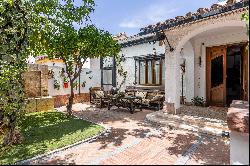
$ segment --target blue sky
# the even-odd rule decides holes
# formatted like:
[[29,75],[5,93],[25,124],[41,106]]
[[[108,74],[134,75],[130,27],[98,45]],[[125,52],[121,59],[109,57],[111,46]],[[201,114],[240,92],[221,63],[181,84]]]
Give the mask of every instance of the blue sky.
[[176,16],[181,16],[185,14],[190,11],[195,12],[198,8],[203,7],[209,7],[213,4],[222,0],[95,0],[96,5],[95,11],[91,16],[92,23],[93,23],[99,28],[106,30],[115,35],[121,32],[125,32],[129,35],[133,35],[138,33],[139,29],[150,24],[156,23],[160,21],[165,21],[166,19],[173,18]]

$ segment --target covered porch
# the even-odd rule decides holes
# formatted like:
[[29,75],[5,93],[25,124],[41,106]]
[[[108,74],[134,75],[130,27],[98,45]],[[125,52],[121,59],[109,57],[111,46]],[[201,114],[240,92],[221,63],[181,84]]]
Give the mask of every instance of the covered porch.
[[241,100],[248,101],[249,86],[248,65],[248,52],[246,49],[246,44],[248,40],[245,22],[241,21],[241,15],[244,11],[239,9],[238,11],[226,13],[213,17],[171,28],[164,31],[168,41],[169,45],[166,45],[165,63],[166,63],[165,100],[165,105],[164,109],[167,113],[176,114],[180,113],[183,104],[188,104],[194,101],[194,98],[198,99],[204,103],[204,106],[211,106],[228,107],[233,100]]

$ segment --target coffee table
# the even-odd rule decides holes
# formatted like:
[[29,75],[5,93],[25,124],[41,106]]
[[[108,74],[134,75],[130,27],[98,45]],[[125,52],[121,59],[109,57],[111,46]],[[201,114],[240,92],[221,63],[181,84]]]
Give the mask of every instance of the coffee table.
[[[130,112],[132,115],[135,111],[135,109],[140,109],[141,112],[142,110],[142,98],[140,97],[134,96],[130,96],[120,97],[110,96],[108,104],[108,109],[109,111],[112,106],[117,106],[118,108],[123,107],[123,108],[127,108]],[[137,99],[137,101],[139,100],[140,102],[136,102]]]

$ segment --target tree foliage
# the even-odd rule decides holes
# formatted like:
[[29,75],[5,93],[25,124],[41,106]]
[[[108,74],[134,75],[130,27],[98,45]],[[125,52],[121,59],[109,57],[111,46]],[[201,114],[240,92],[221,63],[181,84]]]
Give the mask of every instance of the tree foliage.
[[29,4],[25,4],[20,0],[1,0],[0,3],[0,64],[0,72],[1,70],[0,79],[0,131],[4,136],[3,144],[6,145],[17,142],[20,139],[16,138],[17,124],[21,113],[24,108],[25,102],[22,74],[26,69],[26,59],[28,55],[28,50],[27,50],[29,42],[28,42],[32,27],[31,26],[32,19],[32,15],[30,11]]
[[246,22],[247,30],[247,35],[249,35],[249,14],[248,13],[244,13],[243,15],[242,13],[242,20]]
[[34,37],[39,38],[39,40],[33,43],[32,48],[34,55],[46,54],[51,58],[58,58],[63,59],[66,65],[66,71],[69,81],[71,89],[71,93],[67,107],[68,115],[72,115],[72,107],[74,95],[73,86],[74,82],[80,74],[82,70],[83,65],[87,60],[89,58],[95,58],[109,56],[117,56],[120,50],[120,47],[109,32],[96,28],[94,25],[90,24],[89,18],[89,14],[94,11],[95,4],[93,0],[82,0],[80,5],[76,5],[73,0],[63,0],[59,1],[55,0],[41,0],[35,2],[35,10],[37,14],[42,16],[37,21],[37,23],[42,25],[42,29],[39,29]]

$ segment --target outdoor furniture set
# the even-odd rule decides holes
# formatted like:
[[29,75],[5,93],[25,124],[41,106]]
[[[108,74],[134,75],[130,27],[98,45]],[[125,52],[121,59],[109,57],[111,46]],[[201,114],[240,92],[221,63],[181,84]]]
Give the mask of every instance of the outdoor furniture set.
[[112,89],[109,91],[104,91],[104,89],[100,87],[94,87],[89,89],[90,91],[90,103],[94,104],[101,108],[108,107],[108,110],[110,110],[112,106],[126,108],[133,114],[135,111],[135,109],[140,109],[142,112],[142,108],[155,109],[159,110],[163,108],[164,96],[164,92],[163,92],[156,90],[141,90],[133,88],[134,89],[128,88],[126,88],[125,92],[117,92],[116,90]]

